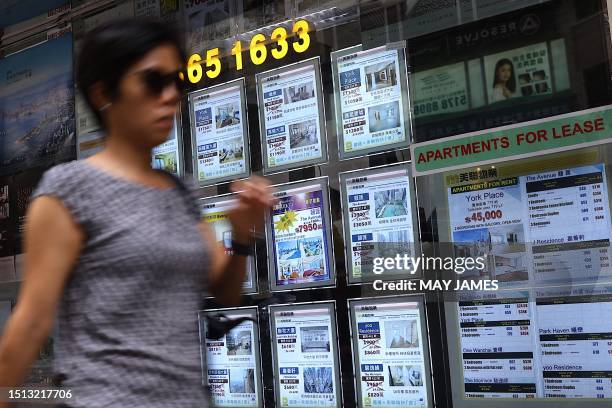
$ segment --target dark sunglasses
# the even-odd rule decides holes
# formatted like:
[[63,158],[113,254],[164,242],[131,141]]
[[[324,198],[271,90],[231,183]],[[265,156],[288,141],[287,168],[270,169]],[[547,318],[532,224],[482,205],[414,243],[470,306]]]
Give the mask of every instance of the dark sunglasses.
[[169,85],[174,85],[180,93],[184,92],[188,86],[184,79],[184,74],[180,70],[165,74],[157,70],[151,69],[146,69],[138,73],[147,89],[152,95],[159,96]]

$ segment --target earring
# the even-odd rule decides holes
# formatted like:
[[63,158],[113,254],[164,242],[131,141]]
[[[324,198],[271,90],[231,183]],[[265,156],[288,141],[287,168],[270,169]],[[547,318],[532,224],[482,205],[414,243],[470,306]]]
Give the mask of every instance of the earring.
[[108,103],[99,108],[99,112],[102,112],[108,109],[112,104],[111,102]]

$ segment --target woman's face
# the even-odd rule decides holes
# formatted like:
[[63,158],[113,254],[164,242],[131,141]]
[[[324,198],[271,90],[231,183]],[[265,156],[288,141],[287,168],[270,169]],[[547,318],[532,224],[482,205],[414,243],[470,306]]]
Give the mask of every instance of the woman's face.
[[144,148],[150,149],[166,141],[172,127],[180,98],[180,91],[172,81],[158,92],[152,91],[147,85],[147,75],[151,73],[165,75],[176,73],[181,68],[182,64],[178,50],[173,45],[161,45],[152,50],[126,72],[120,82],[118,98],[112,104],[112,112],[109,112],[111,129],[120,127],[122,135],[129,135],[134,143]]
[[499,81],[504,82],[504,83],[509,81],[512,75],[512,67],[508,64],[502,64],[498,69],[497,76]]

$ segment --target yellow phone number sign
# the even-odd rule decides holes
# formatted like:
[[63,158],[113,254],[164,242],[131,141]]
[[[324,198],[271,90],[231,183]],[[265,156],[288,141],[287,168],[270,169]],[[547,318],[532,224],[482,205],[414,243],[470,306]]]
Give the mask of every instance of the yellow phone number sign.
[[[235,62],[235,68],[238,72],[243,69],[243,52],[247,51],[251,62],[255,65],[264,64],[268,57],[267,43],[276,44],[269,52],[273,59],[280,60],[287,56],[291,47],[295,53],[304,53],[311,45],[310,24],[305,20],[297,20],[293,25],[290,32],[284,27],[277,27],[271,32],[269,40],[263,33],[255,34],[248,42],[248,48],[243,50],[243,41],[239,40],[234,43],[230,53]],[[220,58],[220,49],[217,47],[206,51],[204,61],[199,53],[192,54],[188,59],[186,72],[189,82],[197,85],[205,76],[210,79],[218,78],[222,71],[222,66]],[[292,43],[288,41],[291,37],[297,38]]]

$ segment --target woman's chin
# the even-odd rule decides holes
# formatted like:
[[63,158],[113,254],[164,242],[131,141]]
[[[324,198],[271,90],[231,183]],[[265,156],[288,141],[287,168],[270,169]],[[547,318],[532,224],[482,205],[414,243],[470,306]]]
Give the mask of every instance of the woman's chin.
[[147,136],[154,141],[156,146],[167,141],[173,126],[154,126],[150,131],[150,132]]

